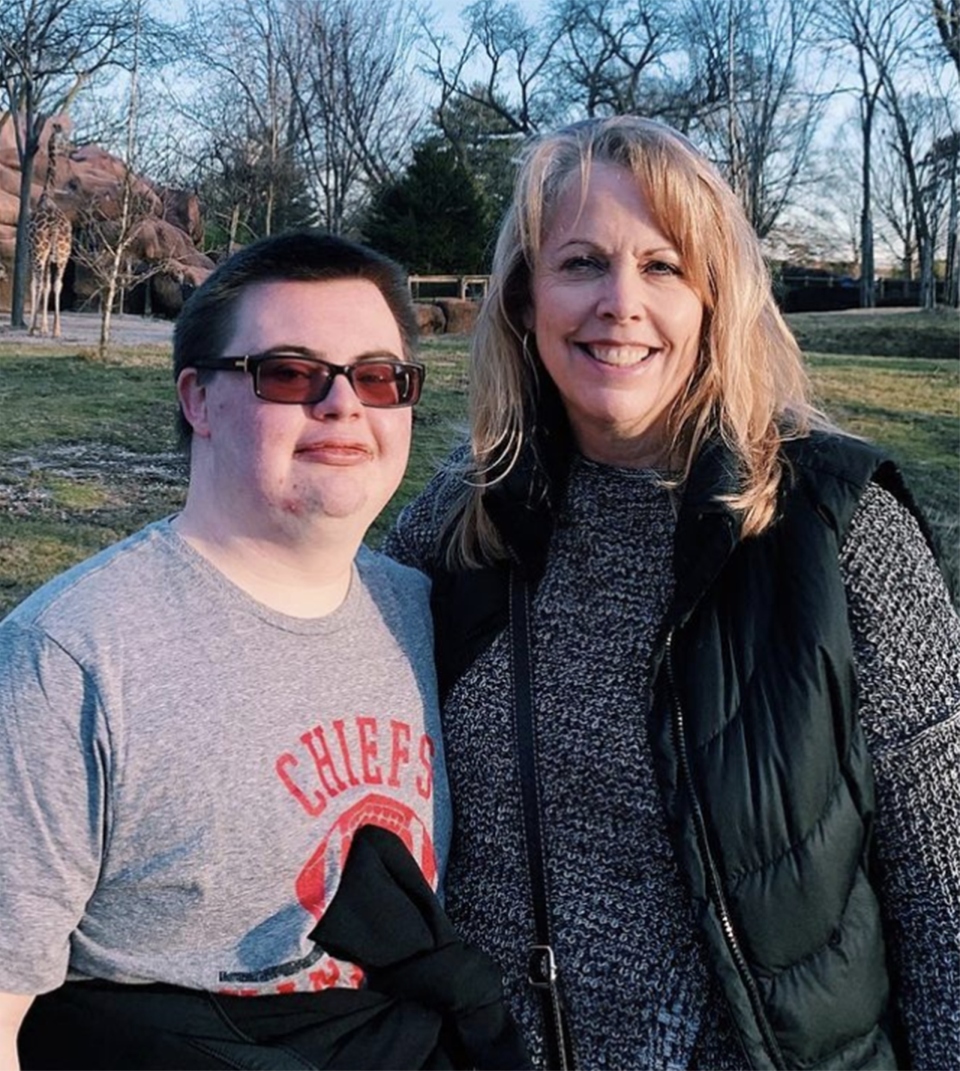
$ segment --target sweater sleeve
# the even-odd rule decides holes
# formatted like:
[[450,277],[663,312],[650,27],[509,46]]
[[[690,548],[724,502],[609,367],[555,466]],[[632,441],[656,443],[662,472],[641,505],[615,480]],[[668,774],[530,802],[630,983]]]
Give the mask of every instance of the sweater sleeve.
[[403,508],[393,526],[384,539],[381,550],[395,560],[433,576],[439,563],[441,539],[453,509],[461,496],[463,484],[455,470],[464,460],[464,448],[459,448],[429,482],[419,496]]
[[871,484],[858,507],[840,556],[860,687],[860,715],[874,762],[877,797],[876,843],[881,869],[881,891],[898,1009],[906,1036],[911,1067],[960,1069],[960,622],[932,555],[913,515],[887,492]]

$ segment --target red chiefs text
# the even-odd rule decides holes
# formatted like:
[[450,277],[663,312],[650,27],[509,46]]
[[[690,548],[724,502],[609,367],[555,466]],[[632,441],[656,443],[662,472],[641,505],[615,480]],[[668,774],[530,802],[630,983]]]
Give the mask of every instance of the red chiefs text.
[[325,725],[317,725],[300,736],[299,746],[280,755],[276,763],[276,770],[283,784],[310,816],[316,817],[323,813],[329,800],[350,788],[375,785],[398,788],[411,777],[418,795],[426,801],[431,797],[433,786],[433,759],[437,747],[427,734],[414,735],[409,724],[400,720],[358,716],[352,719],[336,719]]

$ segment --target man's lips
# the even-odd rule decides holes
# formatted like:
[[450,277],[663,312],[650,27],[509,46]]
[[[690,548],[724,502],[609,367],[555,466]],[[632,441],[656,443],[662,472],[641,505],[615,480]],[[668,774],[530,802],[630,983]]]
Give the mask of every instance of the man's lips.
[[296,458],[307,462],[346,466],[364,463],[373,459],[374,455],[373,451],[367,444],[355,441],[326,439],[302,444],[295,449]]
[[626,368],[638,366],[645,363],[662,351],[662,347],[654,346],[638,343],[627,343],[591,341],[579,341],[574,344],[578,349],[593,361],[613,367]]

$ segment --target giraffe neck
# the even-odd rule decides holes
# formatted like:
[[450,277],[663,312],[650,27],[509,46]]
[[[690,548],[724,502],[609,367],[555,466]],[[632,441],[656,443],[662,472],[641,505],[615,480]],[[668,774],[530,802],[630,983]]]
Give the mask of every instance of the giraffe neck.
[[60,142],[59,127],[54,127],[47,144],[47,164],[46,175],[43,188],[43,194],[47,194],[51,188],[55,184],[57,164],[60,151]]

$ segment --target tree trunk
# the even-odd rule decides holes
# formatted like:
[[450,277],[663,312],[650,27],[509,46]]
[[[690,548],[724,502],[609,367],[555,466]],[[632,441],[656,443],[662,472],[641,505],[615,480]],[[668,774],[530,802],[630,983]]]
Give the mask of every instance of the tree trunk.
[[20,199],[18,212],[12,288],[11,319],[11,326],[22,329],[26,326],[24,314],[26,292],[32,275],[29,236],[29,224],[31,213],[30,199],[36,149],[28,147],[23,159],[20,186]]
[[271,236],[273,232],[273,219],[275,200],[275,184],[272,179],[268,184],[266,209],[265,216],[265,236]]
[[860,307],[865,308],[876,308],[876,296],[873,231],[872,217],[869,210],[864,210],[861,216],[861,242],[862,246],[860,288]]
[[116,294],[116,274],[112,272],[109,279],[106,292],[102,299],[100,333],[98,349],[98,356],[102,361],[106,356],[107,347],[110,339],[113,306]]
[[863,137],[861,236],[861,251],[860,306],[864,308],[876,308],[874,241],[872,217],[872,179],[871,175],[872,157],[872,128],[875,96],[866,98],[863,105],[862,133]]
[[240,205],[235,203],[232,210],[229,224],[228,237],[228,254],[232,253],[235,248],[239,225]]
[[930,235],[925,234],[920,240],[919,244],[920,252],[920,304],[923,309],[929,310],[936,308],[936,291],[934,269],[934,256],[933,241]]
[[958,197],[958,183],[956,173],[951,177],[945,277],[946,281],[945,303],[954,307],[960,307],[960,254],[960,210],[960,197]]

